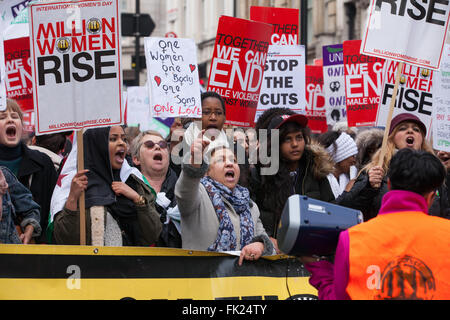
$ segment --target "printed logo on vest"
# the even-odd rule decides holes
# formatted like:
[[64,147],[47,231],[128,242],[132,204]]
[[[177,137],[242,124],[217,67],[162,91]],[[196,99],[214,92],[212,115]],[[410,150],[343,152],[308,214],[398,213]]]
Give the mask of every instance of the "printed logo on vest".
[[410,300],[431,300],[435,292],[436,288],[435,280],[432,272],[428,266],[422,261],[416,258],[406,255],[402,257],[390,262],[384,270],[381,276],[381,289],[380,294],[376,296],[376,299],[385,300],[401,300],[405,299]]

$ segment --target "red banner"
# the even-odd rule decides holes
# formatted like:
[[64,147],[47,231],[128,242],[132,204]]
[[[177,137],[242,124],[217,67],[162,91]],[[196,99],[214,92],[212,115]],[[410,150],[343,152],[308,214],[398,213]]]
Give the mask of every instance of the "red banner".
[[344,57],[344,68],[346,92],[347,113],[348,123],[348,127],[370,126],[374,126],[376,121],[377,112],[380,101],[380,97],[382,92],[384,59],[374,57],[360,54],[361,40],[353,40],[349,41],[344,41],[343,45]]
[[32,74],[30,52],[29,37],[24,37],[7,40],[4,41],[6,80],[7,97],[16,100],[23,112],[29,112],[34,111],[33,100]]
[[222,16],[219,20],[214,52],[210,70],[209,81],[207,90],[217,92],[224,98],[226,105],[226,123],[232,125],[244,127],[250,127],[254,126],[254,122],[256,110],[258,104],[260,89],[262,84],[264,71],[272,28],[270,24],[235,18],[226,16]]
[[323,89],[323,66],[316,66],[306,65],[306,98],[307,102],[306,111],[306,115],[308,118],[308,126],[311,130],[312,133],[322,133],[327,132],[328,128],[326,120],[326,116],[325,99]]
[[273,29],[270,44],[273,45],[296,45],[300,44],[299,33],[299,9],[264,7],[252,6],[250,9],[250,19],[256,21],[268,23],[273,25]]

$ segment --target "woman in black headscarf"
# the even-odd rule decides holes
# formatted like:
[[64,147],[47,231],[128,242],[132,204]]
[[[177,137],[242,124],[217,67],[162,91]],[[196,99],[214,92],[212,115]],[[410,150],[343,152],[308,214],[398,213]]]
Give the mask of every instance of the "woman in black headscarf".
[[79,210],[77,206],[79,197],[84,190],[86,194],[86,224],[87,244],[101,246],[149,246],[155,244],[160,234],[162,227],[158,213],[155,207],[155,197],[150,190],[141,179],[142,175],[129,167],[125,159],[127,149],[125,135],[123,128],[119,126],[86,130],[83,139],[84,144],[85,170],[77,172],[72,179],[69,194],[63,210],[56,214],[54,218],[54,239],[57,244],[79,244]]

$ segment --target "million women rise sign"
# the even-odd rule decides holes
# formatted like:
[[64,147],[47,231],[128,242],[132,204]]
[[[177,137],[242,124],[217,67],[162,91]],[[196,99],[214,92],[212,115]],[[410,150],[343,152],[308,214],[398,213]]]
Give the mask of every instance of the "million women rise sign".
[[[78,2],[40,3],[31,5],[30,33],[31,37],[30,41],[33,58],[34,98],[37,123],[36,128],[39,133],[62,131],[117,124],[122,123],[121,100],[120,38],[119,30],[118,9],[117,1],[80,1]],[[67,9],[79,10],[81,19],[75,20],[68,16],[72,11]]]

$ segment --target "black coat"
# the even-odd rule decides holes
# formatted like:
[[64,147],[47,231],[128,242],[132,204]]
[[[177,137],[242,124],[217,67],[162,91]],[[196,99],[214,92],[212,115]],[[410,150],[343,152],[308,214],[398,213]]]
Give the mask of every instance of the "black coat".
[[[332,172],[333,167],[328,161],[328,156],[325,152],[322,147],[315,144],[307,147],[302,158],[300,168],[297,173],[297,177],[289,182],[290,186],[289,194],[281,195],[287,200],[290,195],[298,194],[307,196],[311,198],[327,202],[334,202],[335,198],[326,175]],[[273,207],[272,200],[267,193],[267,182],[264,176],[261,176],[258,168],[251,169],[250,188],[252,198],[256,203],[260,211],[260,218],[269,237],[277,237],[277,229],[282,212],[275,212],[269,208]],[[284,192],[282,189],[277,192]]]
[[[377,216],[378,213],[381,207],[383,196],[388,192],[387,177],[384,177],[380,189],[373,189],[370,184],[368,175],[365,171],[360,174],[351,190],[348,192],[344,192],[336,199],[336,203],[339,205],[359,210],[363,213],[364,221],[367,221]],[[448,186],[450,182],[450,175],[448,175],[445,183],[438,189],[439,195],[435,198],[433,203],[429,209],[429,215],[442,217],[450,220],[450,195],[448,191]]]
[[33,200],[40,205],[40,223],[42,230],[41,235],[36,240],[37,243],[46,243],[46,231],[48,223],[48,218],[50,210],[50,204],[53,191],[57,181],[57,174],[53,162],[46,154],[29,148],[23,143],[21,144],[22,151],[22,160],[18,171],[17,178],[24,186],[30,190],[33,196]]
[[364,221],[367,221],[377,216],[379,209],[380,209],[383,196],[388,192],[387,182],[387,178],[384,177],[380,188],[376,189],[372,188],[369,181],[369,177],[366,171],[363,171],[358,177],[349,193],[345,191],[336,199],[336,204],[353,209],[359,210],[363,213]]
[[[159,247],[182,248],[182,239],[180,234],[172,221],[167,224],[163,224],[162,231],[158,240],[157,245]],[[175,186],[178,179],[176,172],[169,167],[165,180],[161,188],[161,192],[166,193],[166,197],[171,201],[169,208],[174,208],[177,204],[175,194]],[[161,222],[164,223],[167,218],[167,211],[160,205],[156,204],[156,208],[161,217]]]
[[438,193],[432,205],[429,209],[429,214],[433,216],[438,216],[446,219],[450,219],[450,194],[449,190],[450,180],[450,173],[448,173],[444,184],[438,189]]

